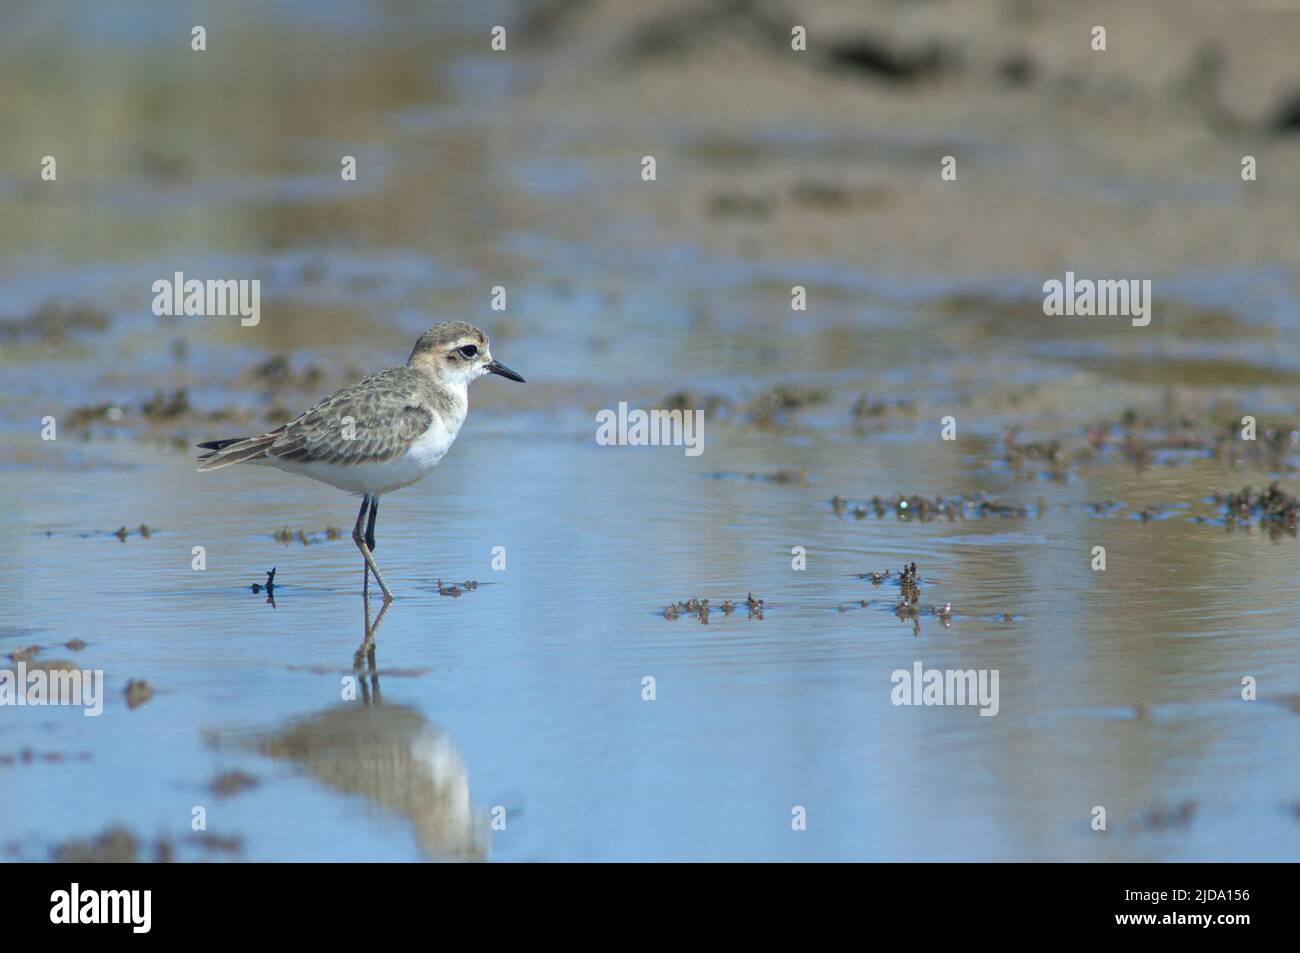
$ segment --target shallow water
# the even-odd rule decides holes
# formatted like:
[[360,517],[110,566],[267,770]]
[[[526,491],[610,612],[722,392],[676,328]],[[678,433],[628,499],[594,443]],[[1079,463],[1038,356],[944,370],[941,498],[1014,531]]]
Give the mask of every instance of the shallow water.
[[[482,848],[496,859],[749,857],[1108,858],[1291,856],[1295,763],[1260,754],[1293,750],[1300,722],[1283,704],[1236,701],[1241,674],[1256,674],[1265,697],[1300,680],[1293,643],[1295,543],[1177,521],[1097,520],[1067,504],[1096,495],[1122,496],[1132,476],[1046,493],[1053,507],[1042,518],[916,522],[834,515],[824,487],[894,485],[903,472],[941,472],[940,446],[797,448],[720,436],[703,458],[529,437],[524,422],[480,415],[426,486],[384,500],[377,553],[398,596],[375,632],[376,704],[410,709],[448,739],[477,814],[504,807],[509,823]],[[110,698],[98,720],[67,710],[11,710],[0,733],[0,751],[90,751],[90,760],[6,769],[4,839],[36,844],[124,819],[145,831],[183,829],[194,804],[208,805],[211,828],[244,836],[248,858],[416,857],[415,821],[353,793],[335,793],[300,762],[275,761],[207,736],[268,733],[335,709],[365,634],[357,554],[349,541],[279,544],[270,535],[283,522],[314,528],[347,521],[347,501],[334,491],[255,469],[198,478],[183,458],[105,447],[112,468],[53,474],[26,469],[5,474],[23,513],[1,568],[11,623],[5,644],[87,641],[76,661],[105,670]],[[892,707],[889,674],[919,659],[928,667],[1000,669],[1000,714],[988,719],[969,709]],[[897,594],[856,574],[909,561],[920,564],[922,599],[953,603],[951,626],[923,617],[919,635],[889,609],[851,604]],[[1086,826],[1093,803],[1134,825],[1142,812],[1190,799],[1199,805],[1189,830],[1098,838]],[[811,468],[819,483],[793,486],[706,478],[719,463],[746,470],[774,458]],[[204,785],[233,766],[263,779],[260,787],[224,802]],[[693,594],[713,599],[709,623],[665,619],[655,610]],[[158,690],[150,704],[129,712],[120,693],[126,678],[147,678]],[[767,602],[762,620],[715,609],[751,590]],[[150,538],[81,534],[138,517],[154,528]],[[247,587],[272,565],[278,568],[274,607]],[[436,579],[480,582],[458,597],[437,595]],[[793,804],[809,809],[809,829],[795,837],[787,819]],[[1090,545],[1108,546],[1106,573],[1088,567]],[[207,547],[207,572],[190,571],[191,546]],[[807,547],[808,570],[790,570],[790,546]],[[507,570],[490,569],[490,548],[506,546]],[[643,676],[655,677],[657,701],[641,700]]]
[[[4,340],[0,472],[9,519],[0,553],[0,655],[30,644],[106,675],[106,710],[5,708],[0,727],[0,854],[45,860],[57,844],[123,823],[143,837],[186,837],[195,807],[250,860],[583,859],[1294,859],[1300,846],[1297,594],[1300,542],[1225,523],[1210,495],[1292,476],[1294,451],[1260,467],[1190,450],[1139,468],[1116,453],[1070,469],[1067,481],[1022,477],[1003,459],[1002,432],[1067,437],[1133,403],[1159,403],[1189,350],[1216,355],[1237,396],[1280,415],[1296,409],[1262,372],[1296,373],[1294,350],[1242,331],[1260,314],[1288,341],[1298,325],[1289,283],[1250,282],[1258,297],[1224,332],[1132,338],[1113,328],[1015,330],[1006,312],[1032,290],[1019,275],[991,277],[973,300],[942,274],[917,282],[792,250],[776,263],[714,249],[701,233],[726,225],[641,219],[623,204],[617,161],[599,153],[598,121],[568,116],[570,138],[550,142],[502,84],[482,82],[483,56],[428,51],[328,17],[315,41],[350,76],[394,76],[355,88],[338,124],[370,150],[382,174],[345,198],[331,194],[341,131],[311,112],[313,58],[286,65],[281,140],[233,123],[229,136],[266,166],[209,167],[181,133],[200,113],[145,107],[112,136],[94,195],[44,200],[0,190],[6,318],[25,316],[49,300],[97,302],[109,327],[56,341]],[[256,467],[196,474],[188,443],[263,426],[268,405],[297,412],[350,376],[400,361],[424,326],[453,316],[485,325],[496,355],[530,382],[478,381],[465,431],[433,477],[382,501],[376,556],[397,596],[368,640],[360,557],[348,537],[356,503],[333,489]],[[624,402],[647,408],[684,389],[734,401],[705,420],[705,451],[596,446],[594,412]],[[263,323],[153,317],[148,284],[175,272],[263,277]],[[892,705],[891,672],[925,668],[999,670],[1000,711]],[[1025,505],[1029,515],[922,520],[853,515],[852,503],[909,494],[984,495]],[[181,183],[117,177],[129,135],[162,128]],[[743,402],[777,383],[828,387],[828,399],[766,427],[748,421]],[[897,618],[898,584],[861,578],[917,562],[922,604],[952,604],[952,620]],[[126,415],[39,441],[40,417],[108,400]],[[1176,287],[1185,308],[1217,308],[1240,275],[1190,273]],[[278,352],[323,377],[277,390],[249,378],[248,368]],[[140,402],[184,386],[193,412],[145,421]],[[100,34],[88,56],[126,57],[140,36]],[[816,288],[817,308],[792,320],[787,288],[800,279]],[[712,601],[707,625],[662,609],[695,596]],[[236,768],[259,783],[223,798],[211,783]],[[199,79],[180,79],[180,102],[198,108],[213,94]],[[122,694],[128,679],[147,679],[156,695],[132,710]],[[864,393],[892,408],[855,424],[849,408]],[[485,288],[508,284],[511,310],[493,315]],[[9,106],[28,121],[43,105],[56,87]],[[122,97],[151,73],[118,65]],[[276,568],[275,602],[249,589]],[[274,539],[281,526],[313,534],[310,545]],[[943,415],[958,416],[960,440],[940,440]],[[1108,808],[1109,832],[1090,830],[1092,806]],[[1239,699],[1244,675],[1258,678],[1260,701]],[[256,69],[226,96],[254,97]],[[519,120],[509,133],[493,129],[494,109]],[[334,31],[347,27],[370,38],[350,47]],[[1107,570],[1091,569],[1092,547],[1106,547]],[[743,607],[748,592],[765,601],[761,619]],[[686,153],[694,131],[664,131]],[[794,807],[807,809],[807,830],[791,830]],[[191,569],[193,546],[206,548],[206,570]]]

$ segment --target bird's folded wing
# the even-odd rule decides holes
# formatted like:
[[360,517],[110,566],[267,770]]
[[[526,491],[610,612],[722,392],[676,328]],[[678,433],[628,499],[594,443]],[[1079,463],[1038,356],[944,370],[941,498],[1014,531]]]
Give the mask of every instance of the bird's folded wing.
[[274,442],[265,450],[268,457],[289,461],[346,464],[389,461],[403,454],[433,423],[433,414],[416,399],[414,394],[397,396],[391,389],[371,386],[365,381],[321,401],[305,413],[276,432]]

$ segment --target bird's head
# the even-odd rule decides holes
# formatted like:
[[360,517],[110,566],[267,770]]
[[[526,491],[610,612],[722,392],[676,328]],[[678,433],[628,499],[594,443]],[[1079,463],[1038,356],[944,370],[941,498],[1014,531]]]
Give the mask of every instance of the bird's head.
[[440,382],[463,387],[484,374],[495,374],[514,381],[525,382],[523,377],[495,360],[490,352],[487,336],[480,329],[463,322],[447,322],[433,326],[419,337],[408,361],[408,365],[430,375]]

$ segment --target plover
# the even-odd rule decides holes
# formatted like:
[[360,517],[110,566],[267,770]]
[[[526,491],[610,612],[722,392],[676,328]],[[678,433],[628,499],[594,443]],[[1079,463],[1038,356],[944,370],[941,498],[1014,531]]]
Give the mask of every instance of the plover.
[[492,358],[485,333],[464,322],[447,322],[432,327],[419,337],[406,364],[379,372],[324,399],[292,421],[261,435],[210,441],[197,446],[209,452],[199,457],[198,471],[215,470],[243,462],[266,465],[318,480],[363,498],[352,536],[364,558],[363,593],[372,571],[387,601],[393,598],[374,560],[376,516],[381,495],[412,485],[430,472],[450,449],[468,412],[468,383],[481,376],[493,373],[521,383],[524,378]]

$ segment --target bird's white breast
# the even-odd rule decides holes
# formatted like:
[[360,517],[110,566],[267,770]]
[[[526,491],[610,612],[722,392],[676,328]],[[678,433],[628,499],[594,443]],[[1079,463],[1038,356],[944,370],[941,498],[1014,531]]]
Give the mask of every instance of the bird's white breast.
[[459,421],[450,425],[441,418],[435,415],[430,428],[414,442],[403,457],[398,458],[398,462],[403,461],[418,470],[421,477],[438,464],[450,448],[456,437],[459,429]]

